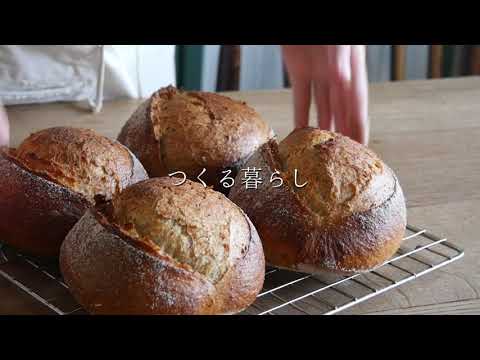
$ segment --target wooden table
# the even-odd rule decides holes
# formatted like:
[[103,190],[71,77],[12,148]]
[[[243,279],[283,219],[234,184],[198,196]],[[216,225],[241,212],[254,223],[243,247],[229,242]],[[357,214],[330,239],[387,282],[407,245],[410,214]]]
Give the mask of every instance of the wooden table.
[[[372,124],[371,147],[397,172],[407,197],[409,212],[409,223],[446,237],[466,250],[466,256],[459,261],[380,296],[347,310],[346,314],[480,314],[480,238],[479,234],[480,194],[480,77],[442,80],[414,81],[378,84],[371,85],[371,120]],[[55,104],[9,107],[8,112],[12,126],[12,145],[16,145],[31,132],[50,126],[66,125],[92,128],[105,135],[114,138],[139,102],[122,100],[106,103],[102,112],[96,116],[73,104]],[[292,130],[292,116],[291,95],[289,91],[234,92],[229,95],[246,101],[260,112],[282,139]],[[0,278],[0,313],[46,313],[44,309],[4,280]],[[312,125],[316,117],[312,113]]]

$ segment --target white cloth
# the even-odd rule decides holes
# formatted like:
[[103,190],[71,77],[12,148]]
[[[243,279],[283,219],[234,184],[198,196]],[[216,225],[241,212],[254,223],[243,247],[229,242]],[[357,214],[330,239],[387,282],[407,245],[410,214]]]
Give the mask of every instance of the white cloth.
[[94,107],[104,99],[147,97],[158,88],[171,84],[175,85],[174,45],[11,45],[0,45],[0,100],[6,105],[53,102],[58,101],[87,101]]

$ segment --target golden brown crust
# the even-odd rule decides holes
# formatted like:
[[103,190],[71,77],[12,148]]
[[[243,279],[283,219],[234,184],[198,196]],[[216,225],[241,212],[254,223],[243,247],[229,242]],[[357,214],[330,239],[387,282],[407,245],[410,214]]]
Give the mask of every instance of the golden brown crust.
[[124,126],[118,138],[119,141],[131,149],[144,165],[151,176],[161,177],[176,171],[184,171],[194,182],[204,167],[207,171],[201,178],[218,190],[224,189],[218,184],[224,175],[222,170],[231,169],[234,177],[240,167],[257,148],[274,136],[270,128],[253,109],[245,104],[217,94],[202,92],[182,92],[170,86],[159,90],[148,100],[141,105]]
[[48,178],[85,196],[93,204],[95,196],[102,196],[107,200],[111,199],[112,195],[128,185],[132,176],[133,160],[127,149],[119,143],[97,134],[93,130],[65,127],[55,127],[36,132],[24,140],[15,152],[15,157],[21,162],[24,167],[35,173]]
[[290,184],[294,184],[295,169],[298,170],[299,184],[308,179],[308,185],[302,188],[291,187],[305,203],[318,216],[318,220],[323,224],[327,221],[336,222],[337,217],[342,217],[355,212],[361,212],[369,209],[384,202],[393,191],[395,184],[389,170],[385,168],[383,163],[374,152],[347,137],[327,131],[317,129],[307,128],[297,130],[293,132],[279,144],[279,158],[285,178]]
[[[118,191],[129,185],[148,178],[144,168],[130,151],[120,144],[109,140],[86,130],[66,128],[52,128],[34,134],[25,141],[18,150],[12,149],[0,152],[0,240],[32,255],[51,257],[57,256],[62,242],[67,233],[81,217],[88,207],[98,200],[111,197],[113,191]],[[105,178],[97,176],[99,170],[111,174]],[[113,163],[120,157],[118,164]]]
[[[273,265],[311,273],[324,271],[347,273],[368,271],[381,264],[393,255],[399,246],[404,234],[406,223],[405,200],[399,183],[393,172],[371,151],[339,135],[312,129],[294,131],[279,147],[275,141],[265,145],[253,155],[246,166],[261,168],[264,181],[257,190],[246,190],[238,178],[229,198],[246,212],[256,227],[262,240],[267,261]],[[285,183],[276,189],[268,181],[275,169],[280,171]],[[298,173],[302,181],[309,181],[305,188],[299,189],[294,186],[292,176],[294,167],[298,167]]]
[[189,266],[194,270],[201,273],[214,283],[218,282],[228,269],[232,258],[236,258],[244,252],[249,242],[249,228],[240,209],[228,200],[221,194],[210,189],[205,189],[201,184],[189,181],[180,186],[174,186],[180,179],[168,178],[157,178],[139,183],[128,188],[113,199],[113,221],[121,227],[132,237],[148,243],[160,253],[167,254],[185,266]]
[[[121,200],[117,199],[105,211],[100,208],[89,210],[68,235],[62,247],[60,261],[62,273],[74,296],[90,312],[96,314],[228,314],[242,311],[254,301],[263,284],[265,263],[261,243],[255,229],[245,214],[222,195],[190,182],[185,186],[172,186],[172,179],[151,179],[135,185]],[[205,239],[205,232],[216,228],[226,219],[210,217],[194,204],[205,201],[212,205],[214,199],[228,210],[221,210],[230,220],[230,226],[235,223],[240,224],[238,232],[229,234],[229,249],[227,258],[214,254],[213,261],[228,262],[221,276],[215,276],[185,259],[186,255],[180,256],[179,251],[172,252],[162,246],[162,241],[173,243],[179,239],[166,236],[168,232],[160,231],[166,238],[153,241],[145,236],[138,236],[127,223],[120,225],[115,224],[115,208],[129,205],[129,211],[137,212],[146,223],[153,222],[158,215],[145,210],[152,205],[151,197],[157,197],[157,208],[163,217],[171,217],[177,222],[188,221],[184,226],[192,231],[192,260],[200,259],[206,244],[212,247],[225,245],[221,234],[213,232],[210,239]],[[175,198],[180,198],[170,211],[163,206]],[[170,198],[168,188],[177,196]],[[128,201],[142,198],[133,204]],[[169,226],[163,222],[162,227]]]

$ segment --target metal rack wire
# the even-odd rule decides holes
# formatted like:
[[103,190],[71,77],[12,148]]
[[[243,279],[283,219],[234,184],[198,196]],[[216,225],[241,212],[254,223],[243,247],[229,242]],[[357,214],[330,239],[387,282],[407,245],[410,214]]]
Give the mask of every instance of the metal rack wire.
[[[352,276],[310,275],[267,267],[264,287],[254,304],[242,313],[250,315],[273,315],[290,314],[313,315],[333,315],[429,273],[463,257],[464,251],[443,238],[434,235],[426,230],[408,226],[407,233],[402,246],[395,256],[373,271],[365,274],[356,274]],[[21,254],[6,246],[0,247],[0,276],[16,286],[55,313],[60,315],[79,314],[86,314],[82,308],[74,301],[61,277],[57,264],[43,262]]]

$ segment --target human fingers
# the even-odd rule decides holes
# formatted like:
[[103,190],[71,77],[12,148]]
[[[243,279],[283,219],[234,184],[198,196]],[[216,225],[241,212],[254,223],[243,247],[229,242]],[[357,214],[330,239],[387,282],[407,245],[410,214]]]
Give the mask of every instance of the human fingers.
[[301,128],[309,126],[309,117],[311,102],[311,92],[312,88],[311,75],[311,62],[310,55],[307,48],[304,46],[283,45],[282,50],[284,60],[292,87],[294,107],[294,119],[296,128]]
[[320,80],[314,80],[314,87],[313,85],[314,93],[314,97],[317,109],[318,123],[318,127],[323,130],[334,131],[334,126],[333,115],[331,110],[330,93],[328,84]]
[[350,59],[351,53],[351,49],[349,45],[330,45],[328,48],[329,88],[330,100],[330,105],[335,121],[335,127],[338,132],[343,134],[343,135],[351,137],[350,112],[351,63]]
[[368,146],[370,127],[368,116],[368,81],[366,63],[365,45],[353,45],[351,51],[351,60],[352,78],[350,95],[351,113],[351,117],[350,121],[352,132],[352,138],[357,141]]
[[330,103],[329,78],[328,71],[329,73],[328,58],[328,46],[324,45],[310,45],[311,49],[312,63],[314,98],[317,110],[317,120],[319,129],[334,131],[334,123]]

